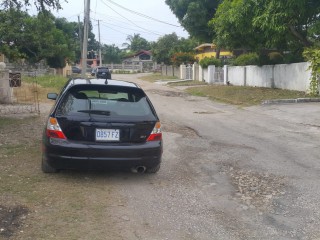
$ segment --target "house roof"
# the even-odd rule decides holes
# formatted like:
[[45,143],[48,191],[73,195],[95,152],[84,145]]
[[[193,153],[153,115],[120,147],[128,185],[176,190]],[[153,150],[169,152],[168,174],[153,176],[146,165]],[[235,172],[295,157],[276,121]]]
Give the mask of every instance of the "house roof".
[[207,47],[216,48],[216,45],[211,43],[205,43],[203,44],[202,44],[198,46],[195,48],[193,49],[196,50],[202,50]]
[[152,52],[150,51],[145,50],[141,50],[139,51],[134,54],[130,55],[125,58],[126,59],[138,56],[144,54],[151,56],[152,54]]

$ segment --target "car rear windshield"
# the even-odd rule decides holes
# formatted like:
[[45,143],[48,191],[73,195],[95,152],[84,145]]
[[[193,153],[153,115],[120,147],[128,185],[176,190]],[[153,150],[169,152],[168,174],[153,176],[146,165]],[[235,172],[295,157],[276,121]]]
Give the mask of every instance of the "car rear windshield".
[[152,108],[149,103],[145,94],[141,89],[137,88],[117,86],[89,85],[81,85],[70,88],[70,89],[62,99],[57,109],[57,114],[62,115],[71,115],[78,114],[82,115],[87,114],[103,115],[116,118],[128,116],[135,117],[144,117],[154,119],[155,115]]
[[97,72],[109,72],[109,69],[107,68],[99,68],[98,67]]

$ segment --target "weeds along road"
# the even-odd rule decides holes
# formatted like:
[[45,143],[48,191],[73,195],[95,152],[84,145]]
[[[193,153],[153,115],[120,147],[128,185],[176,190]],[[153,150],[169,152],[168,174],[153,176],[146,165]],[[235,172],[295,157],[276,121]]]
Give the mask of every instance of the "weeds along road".
[[[138,80],[136,75],[114,75],[115,79],[135,81],[143,87],[154,104],[162,123],[164,134],[164,151],[162,167],[157,174],[142,174],[63,171],[57,174],[42,174],[40,168],[40,152],[39,148],[43,119],[20,120],[10,127],[1,128],[0,203],[0,238],[9,239],[152,239],[220,239],[320,239],[320,160],[320,150],[319,146],[320,128],[319,118],[320,104],[304,104],[250,107],[241,109],[229,105],[212,102],[204,98],[190,96],[177,89]],[[16,219],[10,232],[2,220]]]

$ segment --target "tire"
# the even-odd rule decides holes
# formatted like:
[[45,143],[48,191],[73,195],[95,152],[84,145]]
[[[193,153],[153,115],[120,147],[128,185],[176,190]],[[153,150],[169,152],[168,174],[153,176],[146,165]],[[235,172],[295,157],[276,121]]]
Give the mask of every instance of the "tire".
[[50,166],[45,159],[43,155],[42,157],[42,161],[41,168],[43,173],[57,173],[58,171],[58,170]]
[[160,169],[160,164],[154,167],[150,168],[149,167],[146,171],[146,173],[157,173]]

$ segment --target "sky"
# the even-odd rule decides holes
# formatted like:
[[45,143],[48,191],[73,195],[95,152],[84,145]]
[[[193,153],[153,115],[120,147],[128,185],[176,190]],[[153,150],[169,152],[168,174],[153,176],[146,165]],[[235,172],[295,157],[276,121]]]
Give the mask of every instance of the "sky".
[[[165,0],[90,0],[90,16],[93,26],[93,31],[96,37],[96,40],[99,40],[98,35],[98,20],[100,20],[101,43],[110,45],[114,44],[121,48],[123,43],[127,42],[126,38],[129,35],[137,34],[149,41],[157,41],[161,36],[175,32],[180,37],[188,38],[188,34],[180,25],[177,18],[171,11],[168,5],[165,4]],[[69,22],[78,21],[78,16],[80,16],[80,20],[83,21],[84,13],[84,0],[67,0],[68,2],[61,1],[63,9],[58,11],[53,10],[52,13],[57,17],[65,17]],[[132,11],[139,13],[148,17],[143,17],[133,13]]]

